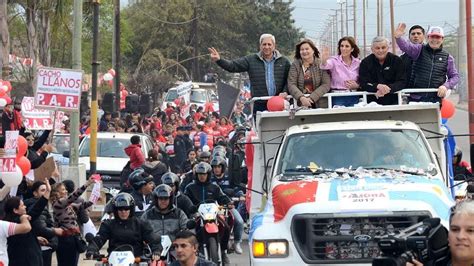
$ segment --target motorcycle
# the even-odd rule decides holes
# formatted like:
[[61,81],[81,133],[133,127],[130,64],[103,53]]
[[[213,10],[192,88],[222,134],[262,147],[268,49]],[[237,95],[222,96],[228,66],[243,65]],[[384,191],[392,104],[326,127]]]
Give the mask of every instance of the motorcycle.
[[196,219],[198,237],[201,244],[201,251],[205,259],[212,261],[218,265],[222,265],[222,259],[221,255],[222,249],[220,242],[223,237],[227,237],[224,233],[230,230],[225,230],[228,226],[226,219],[222,211],[227,208],[220,208],[216,202],[212,201],[212,202],[207,201],[200,204],[198,208],[198,215]]
[[[94,266],[155,266],[156,262],[152,261],[149,257],[150,256],[135,257],[132,251],[128,250],[123,251],[119,249],[129,245],[124,245],[111,252],[108,257],[102,254],[93,255],[92,259],[99,261]],[[133,250],[131,246],[129,247]]]
[[172,244],[172,242],[169,236],[168,235],[164,235],[162,236],[161,237],[161,242],[162,250],[160,254],[160,259],[152,265],[155,266],[165,266],[169,264],[174,260],[171,254],[170,255],[170,251]]

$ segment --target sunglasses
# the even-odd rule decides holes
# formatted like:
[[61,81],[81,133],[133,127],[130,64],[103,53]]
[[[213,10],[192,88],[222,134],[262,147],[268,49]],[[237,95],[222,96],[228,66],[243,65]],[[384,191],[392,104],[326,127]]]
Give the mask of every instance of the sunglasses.
[[167,197],[159,197],[158,200],[165,201],[170,199]]
[[117,210],[120,211],[128,211],[132,208],[128,207],[118,207]]
[[27,141],[34,141],[34,139],[32,138],[26,138]]

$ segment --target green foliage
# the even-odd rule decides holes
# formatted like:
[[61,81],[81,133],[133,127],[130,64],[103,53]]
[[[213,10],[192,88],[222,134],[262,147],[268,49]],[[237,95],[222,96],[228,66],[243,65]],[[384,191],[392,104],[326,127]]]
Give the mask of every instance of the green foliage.
[[[126,8],[123,14],[133,32],[129,39],[133,49],[125,55],[125,61],[136,86],[154,88],[160,85],[146,83],[158,80],[154,75],[172,77],[183,80],[188,79],[192,72],[194,57],[198,60],[199,77],[193,79],[199,80],[209,71],[219,72],[221,77],[228,74],[218,68],[209,60],[208,47],[216,47],[224,58],[234,58],[257,52],[259,48],[258,41],[261,34],[266,33],[271,33],[275,35],[277,40],[277,48],[284,54],[288,55],[293,51],[295,43],[304,35],[294,25],[291,15],[291,2],[247,0],[232,1],[222,0],[201,0],[197,1],[183,0],[143,0]],[[196,54],[193,47],[197,47]]]

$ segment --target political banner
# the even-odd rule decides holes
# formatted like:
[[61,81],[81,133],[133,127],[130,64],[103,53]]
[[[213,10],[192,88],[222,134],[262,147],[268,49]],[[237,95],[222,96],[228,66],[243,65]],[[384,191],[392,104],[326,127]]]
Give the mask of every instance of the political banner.
[[54,112],[49,110],[41,109],[36,109],[34,103],[34,97],[24,97],[21,104],[21,111],[23,118],[23,123],[26,128],[32,130],[51,130],[53,127],[53,118]]
[[36,79],[35,103],[35,107],[51,108],[72,111],[78,111],[80,103],[80,96],[82,88],[83,71],[77,70],[67,69],[47,68],[43,67],[38,69]]
[[6,131],[5,136],[5,143],[3,151],[0,155],[0,172],[16,172],[16,156],[18,144],[18,141],[19,131]]
[[219,81],[217,84],[217,88],[219,100],[219,107],[220,115],[229,118],[232,114],[235,104],[238,98],[240,93],[239,89],[232,86]]

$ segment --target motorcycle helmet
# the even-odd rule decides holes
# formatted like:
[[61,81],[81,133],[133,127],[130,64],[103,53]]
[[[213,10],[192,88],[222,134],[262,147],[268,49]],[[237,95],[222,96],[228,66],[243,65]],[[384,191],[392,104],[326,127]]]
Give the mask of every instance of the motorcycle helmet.
[[153,198],[156,206],[158,206],[158,199],[161,198],[168,198],[170,199],[168,208],[171,208],[174,199],[172,189],[171,187],[165,184],[161,184],[155,188],[152,194],[153,194]]
[[123,207],[127,207],[130,208],[130,217],[133,217],[135,209],[135,203],[133,198],[130,194],[123,192],[121,192],[113,198],[112,203],[113,210],[114,214],[115,217],[119,217],[118,214],[118,209]]
[[177,187],[178,186],[179,186],[180,179],[179,178],[175,173],[171,172],[166,172],[161,178],[162,183],[167,185],[170,186],[172,185]]
[[134,190],[138,191],[145,185],[149,182],[153,181],[153,176],[151,176],[147,173],[146,173],[144,169],[140,168],[137,168],[130,174],[128,179],[129,183],[133,188]]
[[224,173],[226,171],[227,163],[226,159],[222,157],[218,156],[215,156],[211,161],[211,165],[212,167],[221,165],[220,166],[222,167],[222,173]]
[[224,154],[226,154],[226,148],[224,146],[218,145],[219,146],[215,146],[212,153],[213,157],[216,153],[220,152]]
[[200,153],[199,157],[199,161],[208,160],[210,159],[211,155],[211,153],[207,151],[204,151]]
[[198,174],[207,174],[207,177],[206,182],[209,182],[212,171],[212,169],[211,165],[205,162],[201,162],[197,164],[195,168],[195,178],[199,183]]

